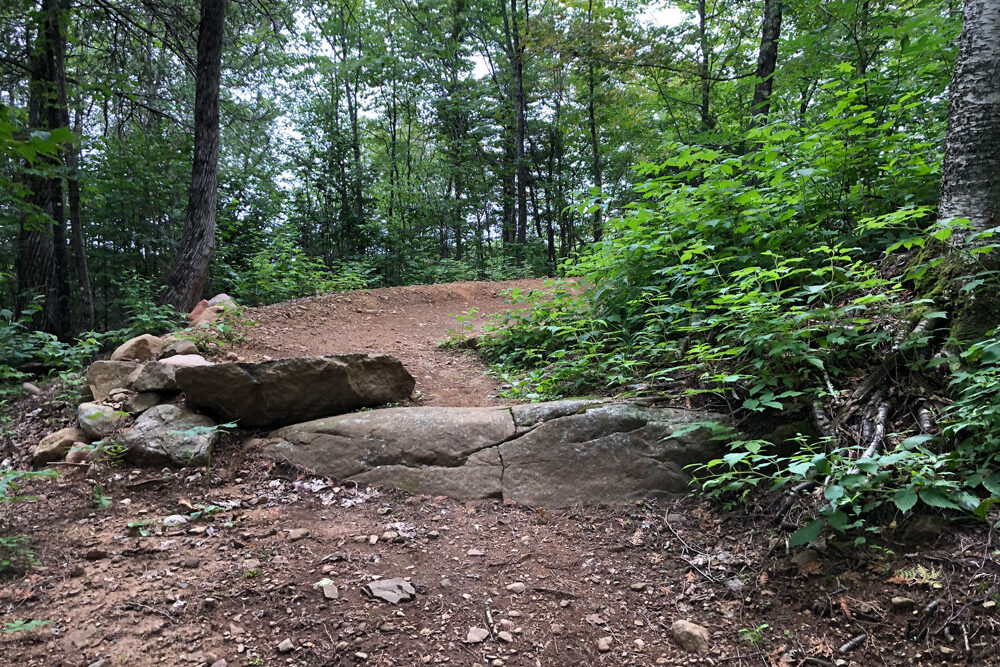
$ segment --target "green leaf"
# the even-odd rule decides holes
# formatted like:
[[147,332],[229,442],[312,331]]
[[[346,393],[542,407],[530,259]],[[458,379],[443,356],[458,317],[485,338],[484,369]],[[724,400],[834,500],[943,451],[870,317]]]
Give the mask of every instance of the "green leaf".
[[893,501],[897,508],[902,512],[908,512],[916,504],[918,497],[916,490],[912,488],[901,489],[896,492],[893,497]]
[[823,519],[816,519],[802,528],[793,533],[789,541],[790,546],[799,546],[811,542],[818,537],[825,522]]
[[845,490],[843,486],[835,485],[830,485],[824,491],[824,497],[831,502],[834,503],[845,495]]
[[930,488],[919,491],[919,499],[926,504],[933,507],[953,509],[960,509],[960,506],[949,498],[942,490],[935,488]]

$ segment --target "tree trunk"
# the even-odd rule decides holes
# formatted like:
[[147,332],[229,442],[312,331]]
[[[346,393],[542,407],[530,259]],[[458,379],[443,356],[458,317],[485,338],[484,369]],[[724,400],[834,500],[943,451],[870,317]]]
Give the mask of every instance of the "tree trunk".
[[181,312],[189,312],[200,298],[207,278],[215,246],[219,141],[219,107],[221,64],[226,0],[202,0],[199,28],[194,119],[195,124],[194,155],[188,210],[183,235],[173,263],[161,301],[171,305]]
[[764,5],[762,21],[762,32],[755,77],[756,82],[751,107],[751,127],[766,124],[770,108],[770,99],[773,89],[773,80],[777,62],[778,50],[782,18],[782,0],[764,0]]
[[[1000,225],[1000,0],[965,0],[963,29],[959,41],[959,54],[951,85],[948,127],[942,172],[943,178],[938,213],[939,221],[965,217],[971,224],[967,230],[956,229],[952,238],[963,251],[971,251],[987,242],[978,233]],[[997,326],[1000,321],[1000,296],[994,288],[978,290],[965,300],[958,303],[951,331],[958,341],[974,340]],[[976,260],[966,253],[954,271],[956,276],[976,271],[1000,269],[998,250]]]
[[[32,326],[64,338],[69,335],[71,327],[66,234],[61,175],[57,158],[38,161],[26,184],[31,193],[28,203],[31,207],[20,221],[18,245],[18,271],[19,307],[23,309],[35,295],[43,297],[42,308],[33,314]],[[42,0],[36,37],[31,62],[29,93],[29,125],[40,130],[50,131],[68,124],[61,122],[65,116],[66,94],[65,86],[63,13],[57,0]]]
[[[95,326],[95,316],[93,298],[81,220],[80,207],[79,172],[79,147],[75,145],[70,147],[66,154],[69,217],[71,234],[70,243],[78,286],[82,316],[82,327],[92,331]],[[77,110],[74,132],[78,138],[82,136],[82,112]]]
[[517,217],[516,227],[517,243],[517,257],[519,264],[523,259],[524,247],[526,243],[528,205],[527,200],[527,181],[528,177],[524,150],[526,137],[525,96],[523,80],[523,49],[520,42],[520,34],[518,20],[517,0],[510,0],[510,20],[508,21],[507,12],[503,12],[504,24],[508,41],[507,48],[512,74],[514,117],[514,157],[516,177]]

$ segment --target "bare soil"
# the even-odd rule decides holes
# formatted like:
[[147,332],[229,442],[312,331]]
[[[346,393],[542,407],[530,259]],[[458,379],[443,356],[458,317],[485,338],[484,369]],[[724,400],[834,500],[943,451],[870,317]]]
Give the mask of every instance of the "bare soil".
[[[241,358],[249,360],[296,356],[352,353],[389,354],[399,358],[415,378],[421,404],[447,406],[485,406],[505,403],[496,397],[498,384],[484,374],[485,368],[473,350],[442,347],[438,344],[452,336],[472,337],[480,334],[484,326],[492,322],[491,316],[514,308],[507,293],[514,288],[523,292],[545,289],[546,279],[497,282],[468,282],[373,289],[311,297],[247,310],[247,317],[258,324],[244,329],[246,341],[237,352]],[[465,316],[474,309],[475,313],[459,322],[458,316]]]
[[[787,549],[788,531],[774,524],[773,507],[741,507],[733,512],[696,497],[615,507],[535,508],[486,501],[472,503],[349,486],[255,458],[241,449],[241,434],[225,436],[210,469],[142,470],[108,462],[92,468],[61,466],[62,476],[29,484],[39,500],[0,507],[0,535],[26,535],[39,564],[0,573],[0,626],[31,620],[45,623],[32,629],[0,633],[0,665],[212,665],[433,665],[559,666],[582,665],[997,665],[1000,582],[997,548],[984,524],[952,525],[941,531],[932,519],[872,537],[872,546],[856,548],[830,540],[809,550]],[[414,369],[419,388],[437,404],[490,405],[495,388],[474,357],[440,350],[433,344],[456,326],[450,315],[469,307],[501,310],[503,284],[384,290],[324,297],[258,309],[242,356],[364,351],[395,353]],[[73,404],[51,384],[40,397],[26,397],[12,404],[0,444],[0,456],[20,466],[38,437],[70,421]],[[407,578],[416,589],[415,600],[394,605],[364,595],[362,588],[376,578]],[[696,622],[711,632],[711,646],[705,654],[687,653],[670,635],[676,620]],[[190,518],[180,526],[163,526],[164,518],[180,513]],[[483,642],[467,643],[471,627],[488,631]],[[337,598],[326,598],[319,582],[337,586]],[[434,294],[456,294],[441,304]]]

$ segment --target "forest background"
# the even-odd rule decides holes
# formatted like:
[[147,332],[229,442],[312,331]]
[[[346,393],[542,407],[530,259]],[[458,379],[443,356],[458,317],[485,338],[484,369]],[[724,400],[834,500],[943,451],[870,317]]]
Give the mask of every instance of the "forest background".
[[[0,132],[5,160],[0,165],[0,302],[5,320],[4,377],[17,380],[31,364],[69,365],[108,342],[96,333],[125,325],[142,332],[172,319],[170,307],[156,305],[184,232],[199,123],[196,94],[208,6],[215,7],[221,42],[218,204],[213,220],[215,253],[203,293],[227,292],[244,304],[262,304],[331,290],[456,280],[569,275],[586,277],[585,294],[562,291],[509,320],[509,329],[481,350],[521,398],[616,390],[674,392],[689,403],[723,405],[747,424],[777,411],[812,423],[793,458],[767,450],[763,440],[737,440],[729,457],[711,465],[719,494],[743,493],[761,483],[821,485],[828,504],[809,527],[846,527],[882,504],[905,512],[918,503],[985,513],[1000,491],[994,458],[1000,449],[1000,350],[992,236],[996,218],[967,206],[969,184],[982,186],[994,214],[998,188],[960,174],[941,184],[952,85],[974,86],[982,77],[959,78],[963,5],[947,1],[793,0],[676,2],[666,6],[628,2],[424,0],[271,3],[266,0],[60,3],[9,2],[0,15]],[[996,2],[967,0],[965,52],[969,73],[995,54],[968,46],[995,27]],[[948,138],[953,156],[981,159],[997,136],[966,131],[954,116]],[[59,191],[40,205],[41,182]]]

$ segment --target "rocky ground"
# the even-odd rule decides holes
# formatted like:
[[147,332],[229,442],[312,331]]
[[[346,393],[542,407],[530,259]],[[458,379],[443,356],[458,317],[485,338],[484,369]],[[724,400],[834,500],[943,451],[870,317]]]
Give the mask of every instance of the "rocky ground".
[[[29,483],[38,500],[5,505],[0,535],[26,535],[38,564],[26,568],[22,557],[0,577],[0,665],[526,665],[805,665],[1000,664],[994,648],[1000,623],[998,551],[983,523],[946,527],[929,517],[877,536],[859,550],[832,540],[795,550],[786,548],[789,531],[774,524],[772,507],[743,507],[731,512],[699,498],[562,509],[412,495],[340,482],[264,459],[240,446],[247,433],[224,436],[209,466],[189,469],[142,469],[110,461],[94,467],[59,464],[60,477]],[[393,332],[386,319],[372,327],[365,312],[339,319],[330,304],[368,303],[373,293],[338,295],[271,307],[252,330],[241,356],[353,351],[328,343],[295,351],[318,321],[342,340],[372,342],[364,351],[414,355],[418,388],[440,405],[495,403],[495,389],[473,357],[429,346],[456,326],[452,315],[474,299],[430,307],[439,319],[420,315],[434,289],[458,293],[448,286],[387,293],[383,316],[406,314]],[[14,403],[3,426],[0,456],[21,464],[38,438],[72,419],[74,404],[53,385]],[[389,589],[410,599],[389,602],[376,583],[389,581]],[[491,295],[499,286],[472,286],[470,294]],[[444,386],[470,374],[478,375],[473,385]]]

